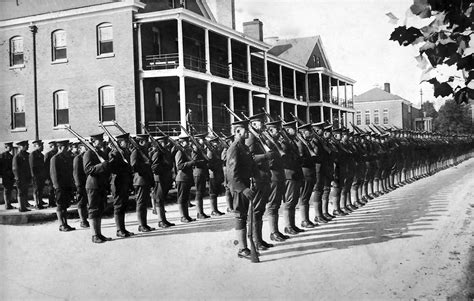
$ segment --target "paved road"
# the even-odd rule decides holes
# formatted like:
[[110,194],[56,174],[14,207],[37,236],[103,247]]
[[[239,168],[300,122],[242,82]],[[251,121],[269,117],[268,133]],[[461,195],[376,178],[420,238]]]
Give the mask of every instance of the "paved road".
[[[259,265],[237,258],[233,243],[233,219],[227,216],[174,227],[168,230],[161,230],[127,239],[118,239],[101,245],[91,244],[89,230],[80,230],[68,233],[60,233],[56,223],[16,226],[0,225],[0,299],[66,299],[70,300],[137,299],[276,299],[340,299],[443,298],[449,296],[466,296],[473,292],[468,266],[474,246],[472,212],[474,205],[474,158],[455,167],[401,188],[377,199],[350,215],[301,234],[263,253]],[[104,234],[112,236],[115,232],[112,218],[103,221]],[[136,231],[137,224],[134,214],[127,214],[128,228]],[[167,207],[172,221],[177,221],[177,209],[176,205]],[[224,210],[224,200],[220,198],[220,205]],[[149,224],[156,224],[154,215]],[[73,220],[71,224],[77,225],[79,220]]]

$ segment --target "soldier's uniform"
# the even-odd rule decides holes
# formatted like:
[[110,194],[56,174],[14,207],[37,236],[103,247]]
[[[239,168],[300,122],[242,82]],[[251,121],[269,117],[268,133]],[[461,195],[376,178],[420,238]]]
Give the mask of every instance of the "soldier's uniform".
[[[176,166],[177,174],[175,179],[177,188],[177,200],[181,217],[181,222],[188,223],[195,220],[189,216],[189,211],[188,207],[190,190],[192,185],[193,177],[193,166],[197,163],[191,159],[190,154],[186,148],[182,147],[183,148],[177,148],[175,154],[175,162]],[[189,137],[185,136],[180,136],[180,140],[188,141]]]
[[77,207],[80,220],[80,226],[84,228],[89,228],[89,223],[87,219],[87,194],[85,186],[86,184],[87,176],[84,170],[83,161],[84,153],[82,152],[74,157],[73,162],[73,172],[74,182],[76,189]]
[[50,150],[44,154],[44,161],[45,179],[47,187],[48,195],[48,199],[49,207],[54,207],[56,206],[55,201],[54,189],[53,185],[51,181],[50,172],[50,162],[52,158],[57,152],[57,148],[56,143],[55,141],[51,141],[50,143],[49,141]]
[[[153,193],[154,195],[154,200],[156,200],[158,220],[158,227],[165,228],[176,225],[169,222],[166,218],[165,204],[168,193],[172,186],[173,178],[172,172],[174,164],[174,159],[171,151],[168,145],[163,146],[165,151],[161,151],[160,149],[156,149],[152,155],[152,163],[151,167],[154,175],[155,185]],[[166,136],[162,136],[158,137],[158,140],[170,139]]]
[[[229,188],[226,169],[227,152],[228,148],[227,146],[224,146],[221,153],[221,159],[223,163],[224,183],[225,191],[225,195],[227,206],[227,212],[230,212],[229,213],[233,211],[233,205],[232,194]],[[233,141],[234,135],[229,135],[231,136],[225,137],[225,141],[230,145]]]
[[[147,205],[151,203],[150,191],[154,184],[154,180],[151,167],[151,163],[146,147],[143,147],[141,151],[134,149],[131,154],[130,159],[130,164],[134,173],[133,180],[133,185],[135,189],[136,197],[136,206],[137,218],[139,223],[138,232],[149,232],[155,230],[155,229],[147,225]],[[148,141],[148,135],[137,135],[137,139],[143,141]]]
[[210,144],[214,146],[214,149],[207,149],[207,155],[209,159],[209,192],[211,208],[211,216],[220,216],[224,214],[218,210],[217,199],[222,190],[224,180],[223,167],[223,162],[221,158],[221,152],[219,146],[218,148],[219,139],[217,136],[209,141]]
[[[192,147],[191,158],[195,163],[193,167],[193,175],[195,187],[195,201],[197,205],[197,219],[205,219],[210,217],[204,213],[203,206],[203,199],[205,194],[206,186],[206,182],[209,176],[208,162],[194,144]],[[201,134],[195,135],[195,139],[205,139],[208,133]],[[204,149],[203,144],[200,148]]]
[[15,178],[16,185],[18,192],[19,211],[23,212],[30,211],[26,208],[28,201],[28,192],[29,186],[31,182],[31,172],[29,164],[29,153],[27,152],[28,146],[28,141],[21,141],[16,144],[22,147],[27,147],[23,150],[21,150],[13,157],[12,164],[12,168]]
[[[97,243],[101,243],[112,239],[102,235],[101,230],[101,220],[103,212],[107,203],[107,194],[109,183],[110,170],[109,165],[109,161],[106,161],[106,156],[99,147],[95,149],[102,160],[97,156],[95,152],[89,149],[85,153],[83,157],[83,164],[84,170],[87,176],[86,184],[86,188],[88,199],[88,215],[92,225],[92,242]],[[91,135],[91,141],[103,141],[103,134],[97,134],[95,135]]]
[[11,150],[13,147],[13,142],[6,142],[5,146],[7,150],[0,155],[0,174],[2,178],[2,181],[5,204],[5,209],[7,210],[15,208],[11,205],[12,199],[12,193],[15,181],[15,179],[12,168],[13,155],[11,154]]
[[[126,230],[125,225],[125,215],[129,200],[129,193],[132,181],[132,170],[130,164],[131,155],[128,149],[123,149],[122,147],[123,159],[121,154],[116,150],[111,150],[107,156],[115,162],[111,167],[111,177],[110,186],[113,199],[114,213],[114,218],[116,226],[116,235],[119,237],[128,237],[134,234]],[[129,133],[123,134],[116,137],[117,142],[119,143],[123,140],[129,140]]]
[[33,195],[37,210],[38,209],[44,209],[43,205],[47,204],[42,202],[43,196],[43,191],[46,178],[46,174],[45,169],[44,156],[42,153],[42,148],[43,142],[40,140],[36,140],[32,142],[37,148],[29,154],[29,163],[32,177]]
[[67,149],[69,143],[68,139],[63,141],[56,141],[60,148],[64,148],[64,150],[59,152],[52,157],[50,164],[50,174],[52,183],[55,190],[56,203],[57,205],[56,212],[60,225],[59,230],[65,232],[71,231],[76,229],[67,224],[67,209],[70,205],[73,198],[74,179],[73,176],[73,159],[68,152]]
[[[283,199],[283,216],[285,220],[285,233],[290,234],[297,234],[304,231],[296,226],[295,221],[295,216],[296,206],[300,197],[300,190],[303,178],[303,176],[300,157],[298,155],[298,147],[296,143],[295,138],[290,135],[289,131],[287,137],[289,140],[284,139],[281,136],[280,141],[284,154],[282,158],[285,178],[285,189]],[[293,134],[296,134],[296,121],[283,124],[282,132],[287,129],[291,130]]]

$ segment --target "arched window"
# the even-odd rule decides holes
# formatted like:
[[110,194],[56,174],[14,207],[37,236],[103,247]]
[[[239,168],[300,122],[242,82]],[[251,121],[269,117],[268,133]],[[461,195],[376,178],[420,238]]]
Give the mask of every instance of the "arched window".
[[68,93],[63,90],[59,90],[61,91],[57,91],[53,94],[54,104],[54,125],[56,126],[60,125],[69,124],[69,112],[68,97]]
[[52,60],[54,61],[67,59],[67,47],[66,32],[63,30],[57,30],[52,33]]
[[100,117],[100,121],[104,122],[105,121],[111,121],[115,120],[115,97],[114,88],[111,86],[104,86],[99,89],[99,97]]
[[20,128],[24,128],[26,126],[25,117],[25,100],[24,95],[18,94],[13,96],[12,95],[11,101],[12,123],[12,129]]
[[10,39],[10,66],[16,66],[23,65],[24,63],[24,55],[23,38],[19,36],[17,36]]
[[110,23],[103,23],[97,26],[97,33],[98,51],[98,55],[108,54],[109,53],[113,53],[113,31],[112,24]]

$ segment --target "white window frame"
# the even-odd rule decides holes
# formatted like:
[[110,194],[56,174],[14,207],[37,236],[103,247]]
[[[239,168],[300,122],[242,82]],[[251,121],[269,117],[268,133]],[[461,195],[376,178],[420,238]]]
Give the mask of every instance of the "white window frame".
[[[12,129],[25,128],[26,126],[26,110],[25,99],[24,95],[20,94],[16,94],[11,97],[11,123]],[[23,115],[24,125],[20,126],[18,126],[17,121],[17,117],[21,114]],[[22,106],[18,106],[18,100],[22,100]]]
[[[10,67],[13,67],[24,66],[24,41],[23,37],[19,36],[15,36],[10,39],[10,40]],[[20,56],[21,54],[21,63],[15,63],[15,55]],[[21,51],[17,51],[16,42],[21,43]]]
[[[113,31],[113,27],[111,23],[102,23],[97,26],[97,55],[100,56],[113,56],[114,52],[114,44]],[[103,51],[101,47],[102,43],[108,43],[111,42],[112,44],[112,50],[108,52]],[[111,38],[105,37],[108,39],[104,39],[102,30],[105,30],[106,28],[110,28],[111,32]]]
[[[100,88],[99,89],[99,117],[101,122],[113,121],[116,117],[116,106],[115,91],[114,87],[110,86],[104,86]],[[114,110],[114,118],[110,120],[104,120],[104,109],[110,109],[113,108]],[[106,95],[106,93],[111,93],[111,95]],[[109,103],[104,103],[104,101],[108,102]]]
[[[61,125],[68,125],[69,123],[69,109],[68,92],[64,90],[59,90],[53,93],[53,98],[54,104],[53,102],[54,108],[54,125],[55,127]],[[58,110],[67,110],[67,123],[59,123],[58,119]],[[62,100],[62,103],[59,103],[60,100]]]

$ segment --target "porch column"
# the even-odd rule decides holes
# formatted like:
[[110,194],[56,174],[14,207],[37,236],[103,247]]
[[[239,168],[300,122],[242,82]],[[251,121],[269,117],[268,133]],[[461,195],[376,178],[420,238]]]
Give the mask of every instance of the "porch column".
[[296,77],[296,70],[293,70],[293,83],[294,95],[294,99],[297,100],[297,92]]
[[[231,110],[234,110],[234,99],[233,88],[231,85],[229,88],[229,106]],[[231,113],[230,115],[230,121],[231,123],[234,122],[234,117]]]
[[332,103],[332,89],[331,78],[332,80],[331,76],[328,76],[328,80],[329,90],[328,88],[329,94],[329,103]]
[[[139,93],[140,107],[140,121],[146,124],[145,109],[144,90],[143,84],[143,80],[141,77],[139,80]],[[141,126],[139,126],[137,127],[141,130],[139,131],[142,132]]]
[[186,96],[185,81],[185,77],[182,75],[181,74],[179,78],[180,106],[180,124],[186,128]]
[[279,65],[279,75],[280,91],[280,96],[283,96],[283,86],[282,71],[282,67],[283,66]]
[[[182,19],[178,18],[177,20],[177,24],[178,42],[178,57],[179,67],[182,71],[184,68],[184,53],[183,34],[183,30]],[[182,98],[184,97],[182,96],[181,96]]]
[[210,74],[210,55],[209,38],[209,31],[206,27],[205,29],[205,36],[204,34],[205,40],[205,51],[206,69],[206,73]]
[[249,116],[250,116],[254,115],[253,110],[253,95],[252,91],[249,90],[248,93],[248,106]]
[[[280,102],[280,113],[281,115],[280,114],[281,119],[284,119],[285,114],[284,107],[284,102],[282,102],[284,101]],[[278,116],[277,117],[278,119]]]
[[322,77],[322,74],[320,73],[318,73],[319,86],[319,90],[320,100],[322,102],[324,102],[323,95]]
[[143,65],[142,48],[141,29],[141,23],[138,23],[137,33],[137,37],[138,57],[138,70],[141,71],[143,70]]
[[307,104],[309,104],[309,76],[306,72],[305,77],[305,96]]
[[265,51],[263,52],[264,64],[264,72],[265,82],[265,86],[268,90],[269,87],[268,76],[268,71],[267,56],[267,52]]
[[351,93],[352,91],[352,96],[351,101],[352,99],[352,104],[351,108],[353,108],[354,104],[354,91],[353,93],[354,88],[352,84],[351,87],[352,85]]
[[339,91],[339,79],[337,79],[337,102],[339,106],[340,104],[340,99],[339,96],[340,98]]
[[248,83],[251,84],[252,84],[251,67],[251,56],[250,45],[248,45],[246,46],[247,56],[247,63],[248,79]]
[[320,111],[321,121],[320,119],[321,123],[323,121],[325,121],[324,114],[324,109],[322,103],[320,107]]
[[298,105],[295,105],[294,108],[294,115],[300,118],[302,118],[298,116]]
[[341,116],[341,111],[339,108],[338,113],[338,119],[339,127],[343,126],[342,125]]
[[344,106],[346,107],[348,106],[347,93],[347,84],[345,81],[344,86]]
[[212,97],[212,83],[209,81],[207,81],[207,118],[208,124],[212,129],[213,127],[213,116]]
[[266,94],[265,97],[265,110],[268,112],[270,112],[270,107],[269,98],[269,94]]
[[333,124],[333,109],[331,108],[329,108],[330,116],[330,123]]
[[[229,75],[229,79],[233,79],[233,72],[232,55],[232,46],[231,39],[229,38],[227,38],[228,55],[228,59]],[[231,120],[233,120],[232,118]]]

